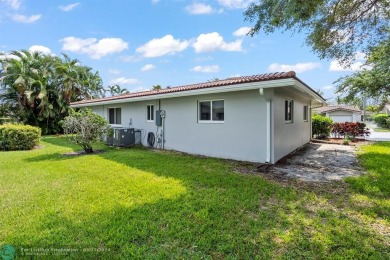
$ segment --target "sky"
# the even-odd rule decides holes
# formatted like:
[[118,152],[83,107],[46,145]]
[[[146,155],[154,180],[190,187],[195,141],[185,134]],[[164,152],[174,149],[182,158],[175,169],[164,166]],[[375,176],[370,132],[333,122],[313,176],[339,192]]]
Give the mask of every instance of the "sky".
[[109,1],[95,0],[82,1],[32,0],[0,0],[0,52],[25,49],[59,56],[64,53],[99,72],[105,86],[118,84],[132,92],[150,89],[157,84],[163,87],[184,85],[203,82],[217,78],[224,78],[294,70],[298,77],[314,89],[323,91],[325,96],[331,103],[335,98],[333,82],[342,76],[350,74],[357,70],[364,61],[364,54],[357,53],[356,60],[349,69],[343,69],[336,60],[322,60],[305,45],[305,34],[279,31],[268,35],[261,32],[253,37],[246,35],[253,23],[244,20],[243,13],[251,0],[113,0]]

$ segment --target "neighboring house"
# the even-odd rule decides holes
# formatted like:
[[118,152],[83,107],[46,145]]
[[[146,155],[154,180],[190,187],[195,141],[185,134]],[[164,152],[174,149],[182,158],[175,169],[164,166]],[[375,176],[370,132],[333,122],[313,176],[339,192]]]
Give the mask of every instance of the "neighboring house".
[[320,107],[313,110],[313,112],[329,117],[335,122],[361,122],[361,117],[362,113],[360,109],[354,106],[342,105],[330,105],[328,106]]
[[382,111],[384,113],[390,115],[390,104],[385,104],[385,105]]
[[[266,163],[274,163],[291,152],[305,144],[311,140],[311,107],[318,107],[325,103],[324,99],[310,87],[296,77],[295,72],[273,73],[241,77],[235,77],[216,81],[142,92],[125,94],[118,96],[75,102],[70,105],[74,108],[89,107],[94,112],[106,118],[113,127],[129,127],[143,130],[142,144],[147,145],[147,133],[151,132],[162,137],[164,148],[195,154],[246,161]],[[160,111],[164,111],[164,116],[160,122]]]

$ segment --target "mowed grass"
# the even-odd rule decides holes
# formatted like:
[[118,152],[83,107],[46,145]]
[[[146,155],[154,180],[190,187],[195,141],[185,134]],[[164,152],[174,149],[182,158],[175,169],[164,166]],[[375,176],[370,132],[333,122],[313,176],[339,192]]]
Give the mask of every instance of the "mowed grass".
[[388,128],[374,128],[374,131],[377,132],[390,132],[390,129]]
[[[371,175],[349,180],[351,186],[342,183],[310,185],[295,181],[279,181],[257,174],[253,174],[253,165],[203,157],[198,157],[170,152],[153,151],[142,148],[121,149],[98,146],[105,151],[99,154],[78,156],[65,156],[64,153],[80,150],[62,137],[45,137],[42,141],[42,148],[31,151],[0,153],[0,246],[7,244],[14,246],[19,257],[37,255],[41,258],[52,259],[68,257],[75,259],[201,259],[261,259],[278,258],[285,259],[308,258],[318,259],[339,258],[360,259],[364,258],[381,259],[390,258],[389,224],[389,171],[379,171],[369,168],[389,162],[389,144],[380,147],[380,151],[363,150],[361,156]],[[387,185],[371,184],[372,178],[378,181],[387,180]],[[363,156],[371,153],[376,163],[370,163]]]

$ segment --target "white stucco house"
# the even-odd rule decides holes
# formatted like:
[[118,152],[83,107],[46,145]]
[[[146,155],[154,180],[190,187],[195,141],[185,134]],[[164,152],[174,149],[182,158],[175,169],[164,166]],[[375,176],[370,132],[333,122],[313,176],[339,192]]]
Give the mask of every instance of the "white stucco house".
[[330,106],[325,106],[314,109],[314,112],[331,118],[334,122],[340,123],[349,122],[361,122],[361,118],[362,114],[361,110],[358,107],[345,105],[328,105]]
[[382,113],[390,115],[390,104],[385,104],[383,109],[382,112]]
[[193,154],[261,163],[274,163],[288,154],[311,140],[311,108],[322,106],[326,102],[321,96],[296,76],[295,72],[272,73],[250,76],[236,77],[215,81],[177,87],[133,93],[98,99],[85,100],[70,104],[74,108],[81,108],[88,107],[94,112],[106,118],[113,127],[128,127],[142,130],[142,144],[147,146],[146,133],[151,132],[162,137],[162,149],[170,149]]

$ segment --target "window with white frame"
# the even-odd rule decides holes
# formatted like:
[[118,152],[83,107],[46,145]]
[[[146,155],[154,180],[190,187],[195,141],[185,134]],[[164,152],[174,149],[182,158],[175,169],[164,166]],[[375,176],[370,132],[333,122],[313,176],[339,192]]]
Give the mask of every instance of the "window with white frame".
[[294,104],[293,100],[285,100],[285,122],[288,123],[292,123],[293,121],[293,104]]
[[224,121],[224,100],[208,100],[206,101],[199,101],[198,104],[198,121],[201,122],[214,122],[223,123]]
[[108,108],[109,125],[110,124],[115,124],[120,125],[121,123],[121,108]]
[[304,105],[303,108],[303,119],[304,121],[308,121],[308,105]]
[[147,105],[147,122],[153,122],[154,120],[154,105]]

